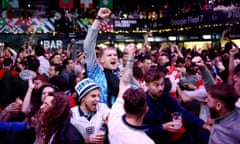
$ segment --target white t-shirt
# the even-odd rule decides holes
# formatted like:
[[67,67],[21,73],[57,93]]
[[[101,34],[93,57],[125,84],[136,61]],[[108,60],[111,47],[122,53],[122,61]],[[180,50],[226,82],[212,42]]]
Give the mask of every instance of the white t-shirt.
[[38,59],[40,63],[40,68],[39,66],[40,71],[48,76],[49,75],[48,71],[50,66],[50,64],[48,60],[49,59],[47,59],[43,56],[39,56]]
[[71,124],[76,127],[77,130],[81,133],[83,137],[87,137],[92,134],[96,133],[99,130],[103,123],[103,121],[109,113],[109,108],[103,103],[99,103],[97,106],[97,110],[95,114],[94,114],[90,120],[90,121],[85,117],[84,116],[80,116],[79,110],[78,106],[74,106],[76,107],[71,108],[72,114],[71,120]]
[[122,117],[125,113],[124,109],[123,108],[123,103],[124,103],[123,99],[118,98],[114,104],[113,105],[110,111],[110,114],[108,122],[109,133],[108,137],[111,144],[152,144],[154,143],[147,135],[142,129],[138,129],[127,125],[123,120]]

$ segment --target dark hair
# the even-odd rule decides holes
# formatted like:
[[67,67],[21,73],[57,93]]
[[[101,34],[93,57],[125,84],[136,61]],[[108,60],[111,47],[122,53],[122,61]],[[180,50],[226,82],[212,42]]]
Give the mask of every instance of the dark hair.
[[31,111],[29,115],[29,116],[33,116],[39,109],[42,104],[41,95],[42,97],[42,92],[45,87],[51,87],[55,90],[53,91],[58,91],[60,90],[56,87],[50,84],[45,84],[43,85],[37,90],[36,91],[34,90],[31,101],[32,106]]
[[159,68],[155,66],[156,67],[151,67],[148,71],[147,69],[147,73],[146,71],[147,75],[145,75],[145,80],[147,83],[158,80],[162,78],[164,78],[164,73],[163,72],[159,70]]
[[[158,64],[157,65],[158,68],[165,76],[169,71],[165,66]],[[151,66],[154,67],[156,66]]]
[[192,65],[186,68],[186,73],[188,73],[190,75],[195,75],[197,72],[197,67],[193,62]]
[[169,78],[164,78],[164,91],[166,92],[170,92],[170,91],[172,87],[172,86],[171,82]]
[[49,80],[48,76],[45,74],[39,74],[41,75],[37,75],[34,80],[41,80],[43,82],[47,83]]
[[67,58],[63,60],[63,68],[66,68],[66,65],[68,65],[70,60],[73,60],[71,58]]
[[120,50],[118,48],[117,50],[117,54],[118,58],[122,58],[124,53]]
[[9,65],[13,64],[13,60],[10,58],[4,58],[3,63],[4,66],[11,66]]
[[151,60],[150,55],[144,55],[143,57],[143,61],[141,62],[144,62],[146,60]]
[[183,63],[184,64],[185,62],[184,58],[178,57],[177,62],[176,60],[176,64]]
[[38,45],[35,49],[35,54],[38,56],[43,56],[45,52],[44,48],[40,45]]
[[138,80],[142,78],[142,72],[141,68],[140,68],[136,66],[134,66],[133,69],[133,75],[137,80],[138,78]]
[[45,134],[45,136],[44,143],[48,143],[54,133],[55,133],[61,129],[63,125],[66,120],[70,119],[71,115],[70,105],[66,94],[62,92],[55,92],[50,95],[51,96],[55,97],[54,98],[52,102],[52,105],[49,110],[42,115],[41,124],[39,130],[40,133]]
[[139,88],[135,89],[130,88],[126,90],[123,95],[124,103],[124,108],[126,112],[126,113],[135,115],[140,116],[142,115],[144,111],[147,106],[146,99],[146,95],[143,89]]
[[206,89],[209,94],[215,99],[217,99],[221,101],[228,110],[233,110],[235,108],[235,104],[238,99],[238,95],[237,95],[233,86],[226,84],[222,84],[220,85],[215,85],[207,86]]
[[62,91],[66,91],[68,87],[68,82],[65,77],[61,76],[55,76],[50,79],[50,83],[56,86]]
[[229,53],[230,49],[232,49],[232,44],[234,43],[230,42],[227,42],[224,47],[224,51],[225,53]]
[[[160,53],[157,59],[157,63],[160,64],[159,62],[160,58],[160,56],[166,56],[169,61],[163,64],[162,65],[166,67],[166,66],[170,65],[171,61],[170,50],[169,52],[170,48],[169,50],[168,49],[165,49],[164,51]],[[165,51],[167,50],[169,51]]]
[[40,65],[40,64],[39,60],[34,56],[30,55],[25,58],[27,59],[26,63],[25,63],[28,69],[33,71],[37,72]]
[[61,55],[59,53],[55,52],[49,59],[50,63],[51,62],[53,58],[57,55]]
[[53,66],[56,72],[57,70],[59,73],[60,74],[63,68],[63,66],[59,64],[51,64],[51,66]]
[[140,54],[134,57],[138,60],[138,61],[143,62],[144,56],[143,54]]
[[53,88],[55,92],[56,91],[60,91],[59,88],[54,85],[50,84],[45,84],[41,86],[38,90],[36,94],[37,98],[39,98],[41,101],[42,91],[45,89],[43,88],[49,87]]

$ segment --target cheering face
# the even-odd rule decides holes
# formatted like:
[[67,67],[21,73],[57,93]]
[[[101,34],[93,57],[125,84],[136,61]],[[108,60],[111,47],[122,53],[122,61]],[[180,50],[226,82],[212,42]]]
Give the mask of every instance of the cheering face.
[[44,113],[48,111],[51,107],[52,106],[52,102],[54,98],[53,96],[46,96],[43,102],[43,103],[40,108],[41,112]]
[[84,107],[83,110],[85,113],[89,113],[94,112],[96,111],[97,105],[99,101],[100,94],[100,90],[98,88],[96,89],[95,89],[91,91],[81,99],[81,108]]
[[39,122],[40,124],[42,120],[47,111],[49,111],[51,108],[53,104],[54,96],[46,96],[42,104],[39,109],[39,112],[38,110],[32,118],[31,116],[31,127],[33,127],[37,129],[39,128]]
[[101,56],[100,61],[104,68],[106,68],[112,70],[116,70],[118,67],[118,58],[116,49],[111,49],[113,48],[109,49],[109,48],[105,50],[104,51],[102,57]]
[[156,99],[160,97],[163,93],[164,89],[164,78],[160,78],[159,80],[151,81],[153,82],[146,83],[146,85],[148,89],[148,91],[153,98]]
[[45,87],[42,92],[42,96],[41,99],[43,103],[45,99],[49,94],[49,93],[53,93],[54,91],[55,90],[51,87]]

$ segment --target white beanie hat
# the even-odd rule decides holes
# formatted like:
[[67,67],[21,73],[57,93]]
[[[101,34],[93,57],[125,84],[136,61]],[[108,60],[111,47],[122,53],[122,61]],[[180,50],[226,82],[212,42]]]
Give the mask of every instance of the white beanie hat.
[[89,78],[86,78],[77,83],[77,86],[76,84],[75,89],[79,97],[78,98],[79,103],[81,99],[89,92],[94,89],[99,88],[100,88],[93,80]]

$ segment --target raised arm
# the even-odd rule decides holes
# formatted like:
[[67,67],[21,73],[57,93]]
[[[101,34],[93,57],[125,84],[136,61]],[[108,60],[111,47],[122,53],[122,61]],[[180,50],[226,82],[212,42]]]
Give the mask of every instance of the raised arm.
[[109,17],[111,13],[111,11],[107,8],[100,8],[97,14],[97,16],[96,18],[89,29],[86,37],[84,41],[83,47],[85,54],[85,60],[87,65],[91,67],[97,59],[96,58],[95,50],[96,46],[97,39],[99,28],[101,21]]
[[28,89],[26,95],[25,94],[24,100],[22,106],[22,112],[27,115],[30,111],[30,105],[32,92],[34,88],[33,79],[32,81],[32,76],[30,76],[28,82]]
[[135,44],[132,43],[127,45],[126,50],[128,53],[128,58],[125,69],[124,70],[120,78],[119,90],[118,97],[118,98],[122,98],[124,92],[129,88],[130,88],[131,84],[133,80],[133,69],[134,57],[136,49]]
[[147,51],[148,39],[149,33],[148,32],[143,35],[144,39],[143,47],[141,48],[138,54],[144,54],[145,55]]
[[212,75],[205,64],[204,63],[201,57],[199,56],[195,56],[192,60],[193,64],[194,63],[200,68],[203,81],[204,81],[204,85],[206,86],[210,85],[214,85],[215,83],[214,79]]
[[172,45],[177,52],[179,57],[184,58],[183,54],[182,53],[178,46],[179,45],[173,44],[175,45]]
[[234,63],[234,56],[239,52],[238,48],[234,48],[230,50],[229,53],[229,59],[228,72],[229,70],[228,79],[228,84],[233,84],[233,80],[234,66],[235,68]]
[[14,59],[15,60],[17,56],[17,52],[12,48],[8,47],[8,50],[11,52]]

